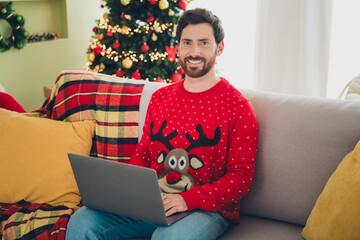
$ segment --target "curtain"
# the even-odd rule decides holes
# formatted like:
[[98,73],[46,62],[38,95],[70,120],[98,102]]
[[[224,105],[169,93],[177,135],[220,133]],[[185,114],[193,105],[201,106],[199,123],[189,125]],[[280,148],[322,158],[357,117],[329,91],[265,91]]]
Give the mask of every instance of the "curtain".
[[254,74],[255,82],[255,88],[261,90],[300,95],[326,97],[326,92],[329,57],[330,36],[333,0],[258,0],[257,27],[255,61],[255,70]]

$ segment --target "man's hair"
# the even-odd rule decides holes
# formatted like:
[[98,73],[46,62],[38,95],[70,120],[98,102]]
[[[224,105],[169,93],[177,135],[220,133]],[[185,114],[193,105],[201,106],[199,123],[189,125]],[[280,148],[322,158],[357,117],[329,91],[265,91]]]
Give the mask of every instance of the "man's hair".
[[224,38],[224,32],[220,19],[210,11],[202,8],[198,8],[194,9],[185,11],[178,21],[176,33],[176,37],[179,43],[180,41],[182,32],[185,27],[191,24],[194,24],[209,23],[213,28],[214,35],[216,43],[219,44]]

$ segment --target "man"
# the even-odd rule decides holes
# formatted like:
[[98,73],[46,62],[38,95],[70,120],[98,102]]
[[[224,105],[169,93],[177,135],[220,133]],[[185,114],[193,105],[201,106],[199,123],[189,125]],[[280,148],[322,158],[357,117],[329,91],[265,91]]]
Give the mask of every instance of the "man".
[[185,80],[160,89],[154,93],[150,101],[141,139],[130,163],[136,165],[153,168],[158,172],[160,186],[163,193],[163,204],[168,216],[178,212],[193,211],[191,214],[169,226],[163,226],[85,208],[81,208],[71,217],[67,233],[67,239],[117,239],[141,237],[152,237],[152,239],[216,239],[227,229],[232,222],[239,222],[240,200],[250,191],[254,170],[257,147],[257,124],[255,115],[249,101],[223,78],[218,77],[215,72],[216,57],[222,54],[224,47],[224,33],[219,19],[209,11],[203,9],[187,10],[179,20],[176,34],[179,45],[179,62],[185,73]]

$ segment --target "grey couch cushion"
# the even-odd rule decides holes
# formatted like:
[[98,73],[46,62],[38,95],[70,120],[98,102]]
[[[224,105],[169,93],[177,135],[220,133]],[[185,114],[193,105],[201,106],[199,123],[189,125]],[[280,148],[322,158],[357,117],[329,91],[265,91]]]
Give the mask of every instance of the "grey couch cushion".
[[168,85],[164,83],[150,82],[145,82],[144,88],[143,89],[142,96],[140,101],[139,112],[139,126],[138,133],[139,139],[140,141],[143,131],[143,127],[146,115],[147,108],[151,98],[153,92],[162,87]]
[[242,216],[242,220],[241,223],[230,228],[219,240],[282,240],[297,240],[302,239],[301,233],[303,226],[296,225],[274,220],[257,217],[251,216]]
[[345,155],[353,149],[360,137],[360,101],[350,101],[331,99],[291,96],[247,90],[240,91],[252,102],[258,120],[259,130],[259,140],[257,161],[253,186],[248,196],[243,199],[241,208],[242,213],[304,225],[318,197],[330,176]]

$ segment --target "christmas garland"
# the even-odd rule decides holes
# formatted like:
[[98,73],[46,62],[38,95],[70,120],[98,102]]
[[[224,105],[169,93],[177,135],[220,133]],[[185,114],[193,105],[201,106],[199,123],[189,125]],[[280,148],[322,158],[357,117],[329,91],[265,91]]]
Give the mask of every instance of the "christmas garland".
[[4,52],[8,50],[13,46],[17,49],[21,49],[26,46],[28,33],[24,28],[24,18],[20,15],[16,13],[12,9],[12,2],[3,2],[5,3],[0,3],[0,20],[4,20],[8,22],[10,25],[12,29],[11,33],[9,37],[6,37],[0,34],[0,52]]

